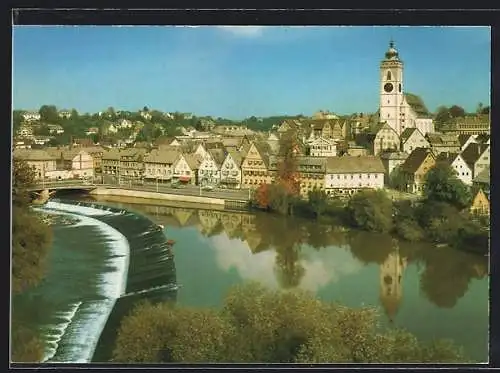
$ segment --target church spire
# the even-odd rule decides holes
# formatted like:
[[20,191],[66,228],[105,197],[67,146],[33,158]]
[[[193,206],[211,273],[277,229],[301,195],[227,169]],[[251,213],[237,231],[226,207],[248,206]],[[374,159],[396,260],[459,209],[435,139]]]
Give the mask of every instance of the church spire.
[[399,59],[399,55],[398,52],[395,47],[395,44],[392,38],[391,39],[389,43],[389,48],[387,52],[385,54],[386,59]]

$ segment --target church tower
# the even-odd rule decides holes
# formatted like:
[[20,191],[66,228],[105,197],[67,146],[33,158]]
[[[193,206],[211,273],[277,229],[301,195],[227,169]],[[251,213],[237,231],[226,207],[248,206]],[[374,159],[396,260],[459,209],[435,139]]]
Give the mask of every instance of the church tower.
[[384,262],[380,267],[380,301],[390,321],[392,322],[399,309],[402,297],[402,276],[407,264],[405,259],[400,256],[399,249],[395,240],[394,239],[395,251],[391,252]]
[[389,48],[385,54],[385,58],[381,61],[380,68],[380,101],[379,114],[381,123],[387,122],[390,127],[395,130],[399,137],[402,132],[402,117],[404,113],[403,107],[404,103],[403,78],[403,63],[399,58],[398,52],[395,48],[392,40],[389,45]]

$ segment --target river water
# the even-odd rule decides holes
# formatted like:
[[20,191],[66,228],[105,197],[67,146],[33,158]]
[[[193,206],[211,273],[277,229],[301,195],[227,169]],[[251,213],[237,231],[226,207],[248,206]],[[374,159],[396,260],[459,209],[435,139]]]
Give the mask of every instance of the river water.
[[[82,212],[77,226],[54,227],[54,241],[50,269],[44,284],[14,299],[18,315],[40,332],[47,345],[47,361],[109,361],[118,323],[138,299],[171,300],[183,305],[220,307],[228,289],[233,285],[249,281],[257,281],[271,288],[299,288],[313,292],[317,297],[326,301],[338,301],[349,306],[373,305],[380,309],[382,327],[403,327],[424,341],[436,338],[450,338],[464,347],[468,356],[480,362],[488,361],[488,261],[485,257],[448,248],[438,248],[432,245],[399,242],[389,236],[362,232],[343,232],[329,226],[298,218],[284,218],[269,214],[196,209],[191,206],[167,206],[164,202],[107,197],[107,200],[89,200],[99,209]],[[67,206],[57,206],[60,211],[75,213],[75,205]],[[176,241],[171,253],[166,246],[165,236]],[[156,223],[164,226],[164,235],[155,230]],[[130,266],[123,260],[130,251]]]

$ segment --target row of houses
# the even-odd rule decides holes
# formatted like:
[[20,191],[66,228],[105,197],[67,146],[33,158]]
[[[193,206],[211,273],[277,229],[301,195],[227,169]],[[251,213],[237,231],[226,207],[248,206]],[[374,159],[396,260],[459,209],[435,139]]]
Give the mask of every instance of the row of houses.
[[[36,168],[38,178],[92,177],[97,173],[117,181],[153,181],[163,183],[183,183],[204,186],[222,186],[226,188],[256,188],[263,183],[269,184],[275,182],[280,160],[270,140],[243,138],[210,139],[188,145],[176,139],[167,139],[152,150],[145,148],[133,148],[105,150],[101,147],[61,148],[47,148],[43,150],[17,150],[14,155],[27,160]],[[380,157],[371,155],[346,156],[312,156],[298,152],[296,158],[297,167],[300,175],[300,191],[302,196],[307,196],[308,192],[316,188],[331,194],[347,195],[366,188],[376,189],[383,188],[395,168],[399,166],[405,178],[407,192],[421,193],[426,173],[438,162],[448,162],[465,184],[472,185],[474,179],[483,176],[482,172],[489,172],[489,139],[477,137],[462,138],[464,150],[458,153],[442,152],[437,154],[429,147],[417,147],[409,153],[399,151],[383,153]],[[53,172],[65,170],[72,173]]]

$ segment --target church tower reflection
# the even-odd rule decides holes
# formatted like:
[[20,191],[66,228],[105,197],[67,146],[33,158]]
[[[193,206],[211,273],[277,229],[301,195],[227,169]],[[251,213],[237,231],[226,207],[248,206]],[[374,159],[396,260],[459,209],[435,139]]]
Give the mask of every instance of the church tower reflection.
[[406,259],[401,257],[397,240],[393,239],[393,250],[386,259],[380,266],[380,301],[391,323],[392,323],[399,309],[402,297],[402,276],[407,264]]

